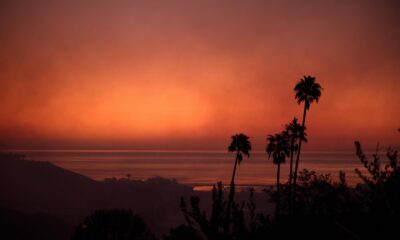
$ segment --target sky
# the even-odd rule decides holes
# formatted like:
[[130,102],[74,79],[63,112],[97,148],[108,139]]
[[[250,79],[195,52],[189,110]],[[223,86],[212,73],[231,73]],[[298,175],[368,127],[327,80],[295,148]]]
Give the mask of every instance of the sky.
[[0,7],[0,148],[123,148],[142,149],[225,150],[233,134],[243,132],[249,136],[255,150],[264,150],[266,136],[280,131],[294,117],[302,118],[303,106],[295,102],[293,87],[305,75],[314,76],[324,89],[319,103],[311,106],[306,122],[309,140],[305,147],[309,150],[353,150],[355,140],[360,140],[368,148],[373,148],[378,142],[383,146],[400,146],[400,106],[400,5],[398,1],[104,1],[18,1],[2,0]]

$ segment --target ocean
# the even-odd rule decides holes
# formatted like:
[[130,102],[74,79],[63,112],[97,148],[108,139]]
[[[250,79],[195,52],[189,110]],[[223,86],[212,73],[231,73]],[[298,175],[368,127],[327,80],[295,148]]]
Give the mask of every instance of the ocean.
[[[208,189],[214,184],[220,181],[227,185],[230,181],[235,157],[234,153],[222,151],[148,151],[126,150],[19,150],[13,151],[25,155],[28,159],[36,161],[48,161],[58,166],[81,174],[96,180],[102,180],[106,178],[128,178],[138,180],[144,180],[154,177],[173,179],[180,183],[190,185],[199,190]],[[334,180],[338,179],[340,169],[344,171],[349,185],[356,185],[360,180],[353,169],[358,168],[363,169],[360,161],[353,152],[321,152],[305,151],[302,155],[299,166],[299,170],[306,169],[325,174],[330,174]],[[256,187],[272,185],[276,184],[276,174],[277,166],[272,163],[272,159],[268,159],[267,153],[259,151],[253,151],[248,159],[246,156],[238,167],[235,181],[237,185],[243,187],[252,186]],[[289,170],[289,158],[285,163],[281,165],[281,182],[288,182]]]

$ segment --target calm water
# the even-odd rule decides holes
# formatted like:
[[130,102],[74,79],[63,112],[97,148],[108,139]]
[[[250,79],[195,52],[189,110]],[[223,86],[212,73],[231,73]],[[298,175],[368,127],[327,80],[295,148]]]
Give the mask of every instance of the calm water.
[[[171,179],[175,179],[180,183],[189,184],[195,186],[209,186],[219,181],[228,183],[232,173],[234,154],[221,151],[142,151],[120,150],[18,150],[19,153],[26,155],[28,159],[39,161],[48,161],[56,165],[98,180],[111,177],[122,178],[130,174],[132,179],[144,180],[149,178],[158,176]],[[299,169],[305,168],[322,173],[330,173],[334,179],[337,179],[339,170],[345,171],[348,183],[352,185],[360,181],[353,170],[357,167],[362,167],[354,152],[303,152]],[[272,159],[268,160],[265,152],[252,152],[249,159],[245,158],[239,167],[236,178],[237,184],[243,186],[254,186],[273,185],[276,180],[276,165],[272,165]],[[281,181],[287,181],[289,165],[287,161],[281,168]]]

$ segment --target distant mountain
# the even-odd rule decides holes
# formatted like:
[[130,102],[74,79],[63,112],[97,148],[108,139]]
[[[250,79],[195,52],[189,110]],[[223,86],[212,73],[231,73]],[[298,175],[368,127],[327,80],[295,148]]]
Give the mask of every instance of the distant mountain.
[[28,214],[34,214],[39,213],[58,217],[75,226],[82,222],[84,218],[97,208],[123,208],[130,209],[142,216],[155,232],[166,232],[170,227],[175,226],[184,221],[179,209],[179,197],[194,194],[191,188],[177,183],[173,181],[160,178],[155,178],[144,181],[139,181],[124,179],[110,179],[103,181],[96,181],[81,175],[56,166],[48,162],[43,162],[26,160],[23,156],[12,154],[1,154],[0,159],[0,207],[4,209],[11,209]]
[[0,206],[8,207],[10,208],[28,212],[34,212],[41,211],[51,213],[60,213],[73,214],[89,207],[93,204],[93,193],[100,187],[98,182],[91,179],[75,173],[55,166],[47,162],[39,162],[24,160],[20,155],[0,155],[0,192],[2,196],[0,199]]

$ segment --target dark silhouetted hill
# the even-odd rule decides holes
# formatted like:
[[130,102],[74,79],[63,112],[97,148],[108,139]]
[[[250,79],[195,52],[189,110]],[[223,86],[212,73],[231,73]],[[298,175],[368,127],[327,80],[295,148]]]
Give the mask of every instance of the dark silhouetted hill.
[[86,177],[63,169],[46,162],[37,162],[25,160],[21,157],[17,155],[1,155],[0,160],[0,190],[1,194],[0,205],[28,212],[32,212],[45,211],[51,213],[58,213],[62,212],[68,215],[89,207],[93,204],[92,200],[93,194],[101,187],[99,183]]
[[0,207],[4,209],[11,209],[28,214],[42,213],[59,217],[66,222],[75,226],[82,222],[85,216],[97,209],[105,209],[114,208],[131,209],[145,219],[154,232],[167,232],[169,228],[184,222],[179,209],[179,196],[192,194],[191,187],[181,185],[174,181],[160,178],[156,178],[145,181],[137,181],[125,179],[110,179],[103,181],[96,181],[89,178],[61,168],[47,162],[29,161],[18,155],[2,154],[0,158]]

